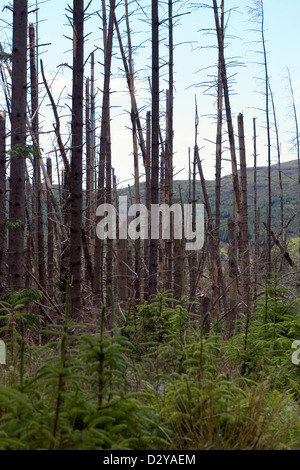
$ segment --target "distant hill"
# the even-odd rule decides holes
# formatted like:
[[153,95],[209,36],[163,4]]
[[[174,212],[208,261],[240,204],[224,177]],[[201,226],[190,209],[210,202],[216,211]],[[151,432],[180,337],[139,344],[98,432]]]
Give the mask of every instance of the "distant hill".
[[[296,160],[281,164],[284,202],[284,222],[286,223],[300,208],[298,202],[298,162]],[[227,175],[222,178],[221,189],[221,237],[223,241],[227,241],[227,224],[226,219],[232,215],[232,202],[233,198],[232,187],[232,175]],[[268,186],[267,176],[268,172],[268,167],[257,167],[257,184],[258,206],[260,210],[261,227],[263,221],[267,222]],[[272,187],[272,230],[277,233],[280,229],[280,195],[278,165],[272,165],[271,169]],[[248,206],[249,226],[250,238],[254,233],[254,188],[253,184],[254,172],[254,168],[247,168],[248,195]],[[174,183],[174,197],[178,197],[179,193],[178,187],[180,186],[183,200],[187,204],[188,196],[189,184],[187,180],[176,180]],[[215,214],[215,182],[207,179],[206,184],[213,215]],[[203,198],[201,184],[197,174],[196,193],[196,198],[197,202],[203,202]],[[298,226],[297,218],[289,225],[288,236],[297,236]],[[145,183],[141,183],[141,199],[144,201]],[[128,195],[128,189],[122,189],[119,193]],[[132,193],[134,196],[134,191],[132,188]],[[262,227],[261,232],[265,230]]]

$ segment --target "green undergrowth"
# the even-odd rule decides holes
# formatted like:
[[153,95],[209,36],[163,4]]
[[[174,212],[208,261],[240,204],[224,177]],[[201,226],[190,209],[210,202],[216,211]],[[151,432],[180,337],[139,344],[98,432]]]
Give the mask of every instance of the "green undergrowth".
[[300,338],[300,317],[299,298],[280,287],[274,277],[255,306],[250,306],[254,312],[239,320],[230,339],[226,338],[224,326],[210,322],[210,333],[206,333],[210,314],[202,317],[194,313],[198,306],[189,304],[184,296],[180,301],[173,300],[171,292],[160,293],[149,302],[136,306],[126,313],[126,322],[113,311],[111,328],[108,332],[105,328],[106,307],[99,315],[99,325],[92,334],[83,333],[82,327],[69,319],[67,302],[64,321],[39,332],[47,339],[46,344],[32,346],[28,339],[31,330],[40,328],[38,317],[27,317],[23,306],[39,298],[38,292],[11,293],[0,299],[1,331],[7,346],[7,364],[0,366],[0,450],[75,449],[98,450],[177,449],[181,450],[214,449],[225,450],[300,449],[300,366],[292,363],[292,342]]

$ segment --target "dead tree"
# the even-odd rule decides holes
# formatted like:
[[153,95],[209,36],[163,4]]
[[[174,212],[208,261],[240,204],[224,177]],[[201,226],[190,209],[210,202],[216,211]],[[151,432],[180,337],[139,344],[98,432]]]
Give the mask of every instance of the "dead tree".
[[[159,28],[158,5],[158,0],[152,0],[152,116],[152,149],[151,172],[151,204],[159,204]],[[149,268],[149,296],[156,294],[157,290],[158,249],[158,240],[151,238],[150,241]]]
[[22,289],[24,286],[24,234],[25,212],[25,162],[24,153],[26,145],[26,115],[27,93],[27,34],[28,4],[27,0],[14,0],[13,5],[13,42],[12,65],[12,93],[11,116],[11,148],[12,152],[10,166],[10,188],[9,211],[9,222],[15,224],[13,228],[9,230],[9,246],[8,267],[15,289]]
[[228,273],[229,295],[229,311],[227,317],[229,325],[230,330],[232,330],[233,322],[237,319],[238,303],[238,289],[237,280],[238,276],[237,253],[235,231],[235,222],[233,218],[228,218]]
[[254,284],[253,299],[256,300],[257,294],[258,271],[259,269],[259,210],[257,206],[257,143],[256,124],[256,120],[257,119],[253,118],[253,138],[254,160],[254,179],[253,183],[254,187],[254,260],[253,264],[254,268],[253,267],[254,273]]
[[264,7],[263,0],[258,0],[254,3],[254,7],[249,8],[249,12],[253,15],[254,21],[257,24],[261,39],[261,43],[263,59],[262,65],[264,72],[264,88],[265,108],[264,108],[266,120],[267,151],[268,173],[267,180],[268,178],[268,208],[266,229],[267,235],[266,245],[267,257],[267,263],[266,270],[269,277],[272,269],[271,250],[272,241],[271,232],[271,222],[272,218],[271,213],[272,208],[271,173],[271,136],[270,113],[270,102],[269,79],[265,32],[265,26]]
[[246,314],[247,310],[248,289],[250,288],[250,264],[249,241],[248,218],[247,184],[247,178],[246,155],[245,145],[244,128],[243,116],[240,112],[238,116],[238,128],[239,142],[240,164],[241,186],[241,246],[242,250],[240,258],[241,258],[241,292],[243,300],[243,306],[244,314]]
[[183,207],[184,209],[183,202],[181,192],[181,187],[179,186],[178,190],[180,195],[179,202],[180,202],[183,216],[182,223],[182,229],[181,238],[177,239],[174,239],[174,274],[173,285],[174,297],[178,300],[180,300],[184,294],[184,279],[185,257],[185,243],[183,230],[184,224],[184,212]]
[[[146,192],[145,201],[148,214],[148,228],[150,225],[150,220],[151,196],[151,113],[149,110],[146,115],[146,142],[145,165],[146,187]],[[145,267],[147,271],[147,276],[145,276],[144,285],[144,298],[146,299],[148,298],[149,288],[148,267],[149,269],[149,255],[150,245],[149,238],[146,238],[144,242],[144,259]]]
[[[168,82],[166,116],[166,134],[165,157],[165,201],[170,207],[173,202],[173,118],[174,96],[174,71],[173,73],[174,65],[174,52],[173,29],[173,0],[168,0],[168,41],[169,59]],[[166,289],[172,289],[173,265],[173,221],[171,218],[170,223],[170,239],[165,242],[166,257],[165,255],[166,263],[166,270],[167,274],[166,279]]]
[[284,213],[283,184],[282,180],[281,159],[281,146],[279,136],[279,127],[277,119],[274,98],[270,83],[269,81],[269,90],[272,108],[274,123],[274,125],[276,140],[277,159],[278,163],[278,176],[279,180],[280,198],[280,219],[282,235],[283,245],[286,246],[286,234],[284,228]]
[[[44,289],[46,286],[46,273],[45,264],[44,241],[43,211],[42,208],[42,193],[41,176],[39,160],[39,150],[37,149],[34,155],[33,198],[33,236],[34,248],[35,274],[41,285]],[[36,61],[36,43],[34,26],[31,22],[29,26],[30,58],[30,80],[31,102],[31,116],[32,130],[35,136],[35,141],[39,147],[39,136],[38,103],[38,81]]]
[[[102,10],[103,18],[104,52],[104,80],[103,89],[102,112],[101,125],[100,144],[98,188],[97,199],[97,207],[104,202],[104,196],[106,203],[111,204],[111,153],[110,130],[110,79],[113,41],[115,10],[115,0],[110,1],[110,12],[109,16],[108,31],[106,28],[106,23],[105,2],[102,2],[103,6]],[[94,300],[95,307],[99,307],[103,299],[103,241],[96,237],[94,260],[94,280],[93,284]],[[106,249],[106,283],[107,287],[112,284],[112,265],[113,259],[112,240],[108,239]],[[106,176],[105,193],[103,192],[104,184],[104,175]]]
[[[53,222],[54,216],[52,206],[50,198],[47,197],[47,224],[48,228],[47,233],[47,272],[48,276],[47,283],[47,291],[50,298],[54,297],[55,288],[54,261],[54,220]],[[49,179],[50,183],[52,183],[52,165],[51,158],[47,158],[47,172]]]
[[[86,221],[85,228],[87,240],[87,247],[91,258],[93,258],[94,250],[94,234],[95,230],[94,225],[95,201],[94,192],[95,192],[94,183],[95,159],[95,94],[94,87],[95,89],[94,70],[94,53],[91,54],[91,78],[86,81]],[[89,274],[88,276],[89,281],[91,281]]]
[[5,291],[6,283],[6,152],[6,121],[5,112],[2,113],[4,114],[0,113],[0,295]]
[[[221,213],[220,209],[221,201],[221,179],[222,157],[222,134],[223,112],[223,95],[222,74],[221,70],[222,64],[219,51],[218,58],[218,73],[217,96],[217,122],[216,145],[216,154],[215,177],[215,192],[216,196],[215,205],[215,215],[214,236],[215,250],[218,273],[218,280],[217,282],[219,294],[219,299],[221,296],[224,311],[227,312],[227,307],[226,292],[223,273],[220,256],[220,229]],[[220,23],[222,39],[222,45],[221,50],[224,50],[224,0],[222,0],[221,3]]]
[[220,24],[217,1],[213,0],[213,5],[216,29],[218,44],[219,60],[224,97],[226,116],[228,136],[230,148],[232,172],[233,188],[233,209],[234,215],[237,221],[237,236],[239,253],[242,253],[241,244],[241,208],[240,191],[237,167],[236,151],[231,109],[226,64],[224,54],[224,42],[223,37],[224,35]]
[[71,127],[72,137],[71,160],[71,219],[70,242],[70,271],[71,287],[70,291],[71,311],[71,316],[76,317],[80,311],[81,301],[81,268],[82,246],[82,161],[83,139],[83,84],[84,62],[84,9],[83,0],[74,0],[73,5],[73,79],[72,102],[72,118]]
[[[140,204],[139,174],[138,147],[136,120],[137,119],[136,112],[136,104],[134,90],[134,84],[133,63],[132,52],[131,33],[129,20],[128,1],[125,0],[125,13],[127,34],[128,50],[129,88],[131,103],[131,114],[132,136],[133,149],[134,167],[135,195],[135,204]],[[135,272],[138,274],[135,282],[135,297],[137,302],[140,302],[141,292],[141,277],[141,247],[140,240],[138,237],[135,241]]]

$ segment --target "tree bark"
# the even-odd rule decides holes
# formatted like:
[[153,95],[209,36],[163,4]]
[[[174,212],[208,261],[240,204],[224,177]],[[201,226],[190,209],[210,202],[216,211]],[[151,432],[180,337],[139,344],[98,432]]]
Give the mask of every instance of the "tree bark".
[[5,291],[6,283],[6,238],[6,203],[6,152],[6,119],[4,111],[2,115],[0,112],[0,295]]
[[245,144],[244,129],[243,116],[240,112],[238,116],[238,126],[239,142],[240,162],[241,186],[241,207],[242,211],[241,218],[241,245],[242,249],[241,256],[241,290],[243,301],[243,305],[244,315],[247,311],[248,290],[250,286],[250,265],[249,242],[248,217],[247,192],[247,176],[246,157]]
[[234,131],[233,128],[231,108],[226,66],[224,54],[224,47],[223,34],[219,19],[217,3],[216,0],[213,0],[213,5],[215,20],[218,43],[219,60],[221,71],[221,76],[224,94],[224,98],[226,113],[227,126],[230,149],[232,169],[233,191],[233,212],[237,222],[238,246],[240,254],[241,252],[241,228],[240,230],[241,222],[241,206],[240,195],[239,180],[238,176],[236,155]]
[[[54,227],[53,217],[54,215],[52,211],[52,206],[51,201],[49,197],[47,197],[47,219],[48,223],[47,240],[48,247],[47,248],[47,257],[48,285],[47,291],[50,298],[54,298],[54,232],[53,225]],[[52,183],[52,165],[51,158],[47,158],[47,171],[50,183]]]
[[[159,29],[158,6],[158,0],[152,0],[152,150],[151,173],[151,204],[159,204]],[[150,238],[149,271],[149,296],[156,294],[157,290],[158,248],[158,240]]]
[[254,183],[253,181],[254,187],[254,228],[255,232],[254,239],[254,285],[253,300],[256,300],[257,296],[258,267],[259,263],[259,222],[257,202],[257,143],[256,124],[256,120],[257,119],[253,118],[253,137],[254,159]]
[[84,62],[84,9],[83,0],[74,0],[73,5],[73,79],[72,102],[72,119],[71,128],[72,136],[71,171],[71,221],[70,244],[70,269],[71,287],[70,291],[71,315],[74,319],[79,314],[81,303],[81,268],[82,246],[82,157],[83,135],[83,84]]
[[[104,196],[106,203],[111,204],[111,153],[110,130],[110,111],[109,107],[110,99],[110,79],[112,55],[115,9],[115,0],[111,0],[110,5],[110,10],[107,37],[104,33],[104,78],[102,108],[101,128],[100,143],[99,170],[97,205],[104,203]],[[103,249],[104,245],[103,241],[96,237],[94,261],[94,281],[93,285],[94,299],[94,305],[99,308],[103,299]],[[112,241],[107,239],[106,274],[106,283],[107,287],[112,284]],[[105,5],[103,5],[103,29],[105,34],[106,29],[105,12]],[[104,194],[104,175],[106,175],[106,185]],[[107,295],[107,303],[110,302]]]
[[10,190],[9,213],[9,221],[13,223],[18,223],[18,226],[9,231],[9,254],[8,258],[9,272],[15,289],[22,289],[24,285],[24,234],[25,212],[25,171],[26,161],[24,155],[24,149],[26,146],[26,114],[27,92],[27,34],[28,4],[27,0],[14,0],[13,5],[13,43],[12,66],[12,101],[11,124],[11,148],[14,153],[11,158],[10,173]]
[[[43,208],[42,210],[42,191],[41,176],[39,160],[39,149],[34,154],[34,193],[33,197],[34,203],[33,208],[33,223],[34,245],[34,254],[36,270],[36,275],[42,287],[46,288],[46,273],[45,264],[44,241]],[[30,62],[31,106],[31,115],[32,129],[35,136],[35,141],[39,147],[39,131],[38,127],[39,123],[38,116],[38,80],[36,62],[36,45],[34,24],[30,23],[29,28],[30,52]]]

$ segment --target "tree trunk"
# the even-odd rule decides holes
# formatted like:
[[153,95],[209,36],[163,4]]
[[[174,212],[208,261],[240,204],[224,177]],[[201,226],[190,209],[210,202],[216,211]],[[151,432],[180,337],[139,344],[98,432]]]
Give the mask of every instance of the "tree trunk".
[[[39,149],[34,154],[34,166],[33,205],[33,225],[34,247],[34,255],[36,271],[36,276],[42,287],[46,288],[46,274],[45,265],[44,242],[43,210],[42,207],[42,192],[41,177],[39,159]],[[31,23],[29,27],[30,53],[30,67],[31,99],[31,117],[32,129],[35,136],[35,141],[39,147],[39,132],[38,127],[39,123],[38,118],[38,80],[36,64],[36,45],[34,25]]]
[[254,241],[254,284],[253,300],[256,300],[257,296],[257,285],[258,277],[259,255],[259,222],[257,202],[257,145],[256,124],[256,120],[257,119],[253,118],[253,134],[254,156],[254,183],[253,181],[254,187],[254,228],[255,232]]
[[229,292],[229,308],[228,319],[230,332],[233,328],[233,323],[237,318],[237,309],[238,295],[237,282],[238,272],[236,252],[235,227],[235,222],[233,218],[228,218],[228,270]]
[[1,114],[0,112],[0,295],[5,291],[6,283],[6,241],[7,237],[6,236],[6,176],[6,121],[5,113]]
[[217,4],[216,0],[213,0],[213,5],[215,20],[218,43],[219,58],[219,62],[221,70],[221,78],[223,87],[225,104],[228,135],[230,149],[232,169],[233,191],[233,213],[237,220],[237,225],[238,243],[239,253],[241,253],[241,228],[240,230],[241,222],[241,206],[240,195],[239,180],[238,176],[236,155],[234,131],[233,129],[232,116],[230,102],[229,90],[227,77],[226,64],[224,54],[224,49],[223,32],[220,23]]
[[[151,205],[151,114],[149,110],[146,115],[146,149],[144,165],[145,166],[146,186],[146,195],[145,199],[148,216],[148,227],[150,227],[150,217],[149,217]],[[147,275],[145,279],[144,286],[144,298],[148,300],[149,288],[149,273],[148,269],[149,265],[149,254],[150,246],[149,237],[144,240],[144,256],[145,266],[147,269]]]
[[174,272],[173,285],[174,299],[180,300],[184,294],[184,278],[185,256],[185,243],[183,230],[184,224],[184,208],[181,193],[181,189],[179,185],[180,202],[182,210],[183,215],[182,226],[182,237],[179,239],[174,239]]
[[15,289],[22,289],[24,285],[24,234],[25,212],[25,169],[26,161],[24,155],[24,149],[26,146],[26,113],[27,91],[27,30],[28,8],[27,0],[14,0],[13,5],[13,43],[12,66],[12,101],[11,124],[11,147],[13,154],[11,158],[10,173],[10,189],[9,222],[18,224],[15,228],[9,231],[9,254],[8,258],[9,272]]
[[[151,173],[151,204],[159,204],[159,29],[158,6],[158,0],[152,0],[152,150]],[[158,257],[158,240],[150,238],[150,245],[149,268],[149,296],[156,294],[157,290],[157,279]]]
[[[47,240],[48,245],[47,249],[47,253],[48,261],[47,259],[48,282],[48,286],[47,291],[50,298],[54,298],[54,232],[53,228],[54,224],[53,219],[52,205],[49,197],[47,197],[47,219],[48,223]],[[49,178],[50,183],[52,183],[52,165],[51,158],[47,158],[47,171]]]
[[[127,34],[128,48],[129,87],[131,101],[131,113],[132,135],[134,166],[135,195],[135,204],[140,204],[139,174],[138,149],[137,133],[136,122],[137,117],[136,114],[136,105],[134,93],[134,86],[133,63],[132,54],[131,33],[129,21],[128,1],[125,0],[125,10]],[[135,298],[137,302],[140,302],[141,294],[141,252],[140,254],[141,246],[139,237],[135,242],[135,271],[137,275],[135,283]]]
[[[173,118],[174,96],[174,75],[173,71],[174,53],[173,30],[173,0],[168,0],[168,22],[169,44],[169,88],[167,91],[167,105],[166,114],[167,118],[166,135],[166,151],[165,164],[166,168],[165,175],[165,201],[167,205],[171,206],[173,202]],[[171,217],[170,224],[170,239],[165,241],[166,255],[166,269],[167,273],[166,280],[166,289],[172,289],[173,265],[173,221]]]
[[[224,311],[227,311],[227,305],[226,292],[223,273],[220,256],[220,227],[221,213],[220,209],[221,201],[221,179],[222,157],[222,133],[223,111],[223,84],[222,86],[221,58],[219,52],[218,63],[218,75],[217,98],[217,123],[216,146],[215,186],[216,197],[215,206],[215,221],[214,234],[215,250],[218,273],[218,296],[222,298],[222,302]],[[222,45],[224,41],[224,0],[221,1],[221,19],[220,23],[222,39]]]
[[71,125],[72,139],[71,176],[71,221],[70,244],[70,271],[71,287],[70,291],[71,311],[71,315],[74,319],[79,313],[81,304],[81,268],[82,246],[82,157],[83,135],[83,84],[84,62],[84,9],[83,0],[74,0],[73,7],[73,79],[72,102],[72,121]]
[[[104,34],[104,78],[102,108],[101,129],[100,141],[99,174],[97,201],[97,205],[103,204],[105,195],[105,202],[111,205],[111,153],[110,130],[110,112],[109,108],[110,98],[110,80],[112,53],[114,25],[115,0],[111,0],[110,5],[109,23],[107,35]],[[93,284],[94,300],[94,305],[99,308],[103,299],[103,249],[104,245],[103,241],[96,237],[94,264],[94,280]],[[107,239],[106,274],[106,283],[107,287],[112,284],[112,240]],[[106,28],[106,21],[105,6],[103,3],[103,29],[105,34]],[[104,173],[106,176],[106,187],[104,196]]]
[[268,203],[267,226],[266,225],[267,233],[267,271],[269,277],[272,269],[271,250],[271,219],[272,221],[271,212],[272,201],[271,190],[271,143],[270,126],[269,103],[269,79],[267,59],[267,55],[265,38],[264,21],[264,13],[263,0],[261,0],[260,4],[261,10],[261,32],[263,52],[263,60],[265,75],[265,107],[266,121],[267,143],[267,150],[268,172]]
[[241,245],[242,249],[241,256],[241,292],[243,300],[243,307],[244,313],[246,316],[247,308],[248,290],[250,286],[250,265],[249,240],[247,198],[247,175],[246,158],[245,145],[244,130],[243,115],[239,113],[238,118],[239,149],[240,155],[240,163],[241,185],[241,207],[242,211],[241,218]]

